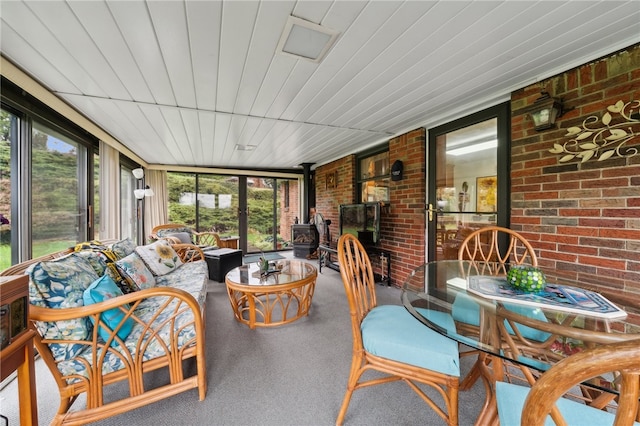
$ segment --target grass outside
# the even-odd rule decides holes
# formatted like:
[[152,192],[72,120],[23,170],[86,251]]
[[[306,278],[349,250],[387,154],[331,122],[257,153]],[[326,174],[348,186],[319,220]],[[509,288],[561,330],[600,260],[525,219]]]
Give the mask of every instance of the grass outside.
[[[35,242],[33,246],[33,257],[39,257],[51,253],[63,250],[73,246],[77,243],[73,241],[43,241],[39,242]],[[11,266],[11,246],[8,244],[0,244],[0,271],[4,270]]]

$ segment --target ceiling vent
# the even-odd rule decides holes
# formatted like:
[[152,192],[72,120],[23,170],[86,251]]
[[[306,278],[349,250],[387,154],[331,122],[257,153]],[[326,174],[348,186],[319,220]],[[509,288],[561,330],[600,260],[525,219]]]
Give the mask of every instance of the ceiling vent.
[[301,59],[317,63],[321,61],[333,45],[338,37],[339,32],[300,18],[289,16],[276,50],[279,53]]

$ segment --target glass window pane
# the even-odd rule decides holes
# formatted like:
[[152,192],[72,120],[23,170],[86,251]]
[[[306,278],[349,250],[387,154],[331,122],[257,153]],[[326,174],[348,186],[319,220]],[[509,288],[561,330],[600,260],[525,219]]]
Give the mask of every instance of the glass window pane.
[[34,123],[32,133],[32,245],[32,257],[37,257],[75,245],[85,232],[86,216],[81,210],[78,187],[79,182],[80,146],[72,141],[38,123]]
[[198,204],[198,231],[215,231],[222,237],[238,236],[238,179],[236,176],[214,175],[209,175],[200,174],[198,177],[198,192],[197,196]]
[[359,179],[361,187],[361,202],[372,202],[379,201],[386,202],[390,200],[389,189],[390,174],[389,159],[389,153],[387,151],[370,156],[359,159]]
[[195,228],[196,224],[196,178],[195,174],[179,173],[168,173],[167,177],[169,197],[168,214],[170,223],[183,224]]
[[12,225],[15,221],[11,214],[12,199],[11,194],[11,159],[12,145],[17,144],[18,117],[4,110],[0,110],[0,213],[0,270],[3,270],[11,266],[12,253],[11,250],[11,233]]
[[497,117],[479,123],[437,136],[435,140],[436,146],[435,164],[436,178],[436,259],[456,259],[460,241],[476,228],[496,224],[497,198]]
[[247,242],[247,250],[249,253],[274,249],[274,217],[277,217],[274,209],[275,179],[253,177],[247,179],[247,203],[249,212],[248,217]]

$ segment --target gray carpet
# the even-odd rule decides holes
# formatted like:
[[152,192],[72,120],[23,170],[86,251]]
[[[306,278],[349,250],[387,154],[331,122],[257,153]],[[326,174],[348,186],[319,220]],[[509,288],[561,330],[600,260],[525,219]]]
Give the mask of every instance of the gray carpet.
[[[251,330],[234,320],[223,284],[211,281],[207,300],[208,392],[205,401],[199,402],[196,389],[98,423],[102,425],[242,425],[333,425],[343,398],[351,360],[351,335],[347,304],[339,273],[330,269],[319,274],[310,315],[294,323],[274,328]],[[359,390],[354,393],[344,425],[436,425],[445,424],[403,383],[392,383]],[[37,361],[39,424],[49,424],[57,408],[58,391],[42,361]],[[460,393],[460,425],[472,425],[477,416],[484,399],[484,390],[479,382],[472,390]],[[19,425],[17,409],[17,387],[15,381],[0,393],[0,412],[9,417],[9,425]],[[400,304],[400,290],[393,287],[378,286],[379,304]],[[106,395],[124,393],[127,388],[120,384],[109,387]],[[462,361],[464,372],[468,371],[473,357],[464,357]],[[164,380],[159,374],[156,380]]]

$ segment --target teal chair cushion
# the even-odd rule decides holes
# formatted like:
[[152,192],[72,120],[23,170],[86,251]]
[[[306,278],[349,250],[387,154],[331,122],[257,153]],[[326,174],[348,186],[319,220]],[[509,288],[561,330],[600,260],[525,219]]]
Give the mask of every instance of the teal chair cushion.
[[[364,349],[374,355],[457,377],[460,375],[458,345],[455,341],[444,336],[424,325],[411,315],[404,307],[397,305],[380,305],[371,310],[364,319],[361,325]],[[429,311],[426,313],[439,325],[450,330],[455,329],[455,324],[450,315],[441,312]]]
[[[458,293],[455,298],[452,308],[452,316],[454,320],[467,324],[479,326],[479,317],[480,315],[478,303],[470,296],[464,293]],[[544,322],[548,322],[542,311],[538,308],[507,303],[503,303],[505,308],[520,315],[535,319]],[[542,342],[549,338],[550,334],[533,328],[518,324],[517,327],[523,337],[540,342]],[[506,328],[509,333],[513,334],[513,328],[505,321]]]
[[[496,382],[496,394],[499,418],[501,426],[521,426],[521,415],[525,400],[529,392],[529,388],[504,382]],[[569,426],[583,426],[588,425],[592,426],[605,425],[609,426],[613,424],[614,416],[613,414],[565,398],[561,398],[557,401],[556,405]],[[551,426],[556,425],[548,415],[544,426]],[[640,425],[636,421],[634,425]]]

